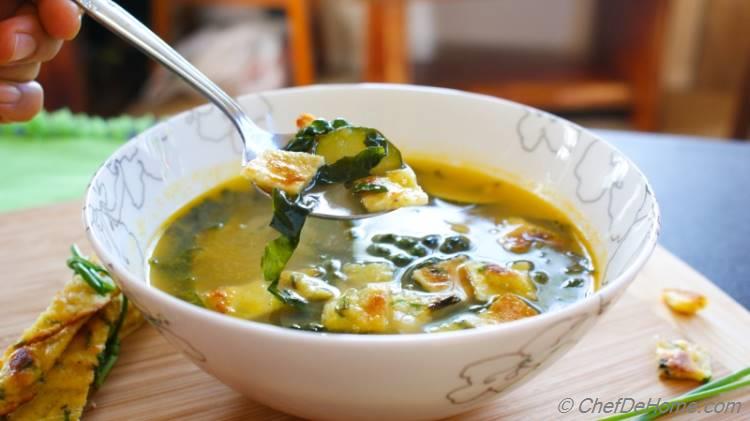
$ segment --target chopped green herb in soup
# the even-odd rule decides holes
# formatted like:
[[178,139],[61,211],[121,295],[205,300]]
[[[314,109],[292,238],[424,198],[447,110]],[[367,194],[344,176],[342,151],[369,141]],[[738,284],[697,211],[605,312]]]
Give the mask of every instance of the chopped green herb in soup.
[[416,173],[420,185],[432,198],[426,206],[404,208],[387,214],[354,222],[346,222],[309,218],[302,231],[299,244],[270,293],[260,265],[265,245],[279,235],[270,225],[272,202],[239,177],[219,186],[193,201],[171,218],[157,242],[150,259],[150,281],[154,286],[188,302],[231,316],[297,329],[328,332],[373,333],[439,332],[472,328],[507,322],[564,307],[590,294],[597,286],[596,265],[582,235],[564,214],[532,193],[467,167],[455,167],[430,159],[410,159],[409,163]]

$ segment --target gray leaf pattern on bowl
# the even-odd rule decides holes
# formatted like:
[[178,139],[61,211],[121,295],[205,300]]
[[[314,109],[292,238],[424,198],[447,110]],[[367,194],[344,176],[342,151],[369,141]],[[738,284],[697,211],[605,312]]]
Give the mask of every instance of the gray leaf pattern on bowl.
[[[562,319],[540,334],[534,337],[515,352],[495,355],[475,361],[466,365],[459,373],[459,377],[465,384],[452,390],[446,395],[446,399],[455,405],[470,403],[481,399],[485,399],[500,393],[512,384],[534,371],[553,354],[565,347],[572,347],[576,342],[574,338],[583,325],[585,321],[589,320],[589,315],[581,315]],[[532,349],[543,349],[541,353],[534,355]]]
[[[645,235],[638,246],[632,247],[630,255],[622,256],[621,249],[637,226],[655,215],[657,227],[656,235],[660,224],[656,201],[649,185],[645,184],[640,193],[635,190],[640,186],[630,186],[625,183],[626,174],[634,168],[625,157],[607,148],[597,138],[591,138],[574,165],[576,184],[575,196],[580,206],[603,205],[609,221],[607,239],[613,246],[613,252],[608,255],[601,279],[607,281],[609,272],[617,263],[621,266],[635,257],[650,238]],[[572,346],[577,340],[574,334],[589,316],[582,316],[574,319],[562,319],[555,327],[540,334],[516,352],[491,356],[471,362],[460,371],[458,376],[464,384],[448,393],[445,398],[454,404],[465,404],[500,393],[516,379],[532,372],[557,350],[567,344]],[[572,126],[577,132],[575,147],[582,141],[584,130],[549,114],[527,108],[515,127],[520,148],[527,153],[538,153],[542,151],[560,156],[561,150],[566,147],[564,139],[548,135],[550,126],[559,124]],[[624,231],[614,232],[616,214],[633,207],[633,197],[640,197]],[[584,175],[586,167],[609,166],[607,173],[611,175],[610,180],[593,179]],[[596,316],[602,315],[617,297],[606,299],[600,295]],[[537,355],[532,355],[532,349],[544,350]]]

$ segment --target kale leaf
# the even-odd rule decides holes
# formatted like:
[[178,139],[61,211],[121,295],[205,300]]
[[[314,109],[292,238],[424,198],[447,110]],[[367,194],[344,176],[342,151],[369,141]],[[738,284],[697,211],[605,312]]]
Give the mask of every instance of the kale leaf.
[[340,159],[334,163],[326,165],[320,168],[316,181],[323,184],[346,183],[350,183],[358,179],[369,176],[372,169],[377,166],[386,155],[386,149],[381,146],[372,146],[366,148],[354,156],[345,157]]
[[291,201],[281,189],[274,189],[272,194],[273,204],[273,216],[270,226],[280,233],[281,235],[266,245],[261,261],[261,266],[264,278],[269,284],[268,291],[285,304],[299,306],[307,304],[306,300],[292,291],[278,289],[278,284],[281,273],[292,256],[298,244],[305,221],[310,212],[309,208],[303,205],[300,196]]
[[386,187],[378,184],[372,183],[358,183],[353,186],[352,191],[355,193],[383,193],[389,191]]

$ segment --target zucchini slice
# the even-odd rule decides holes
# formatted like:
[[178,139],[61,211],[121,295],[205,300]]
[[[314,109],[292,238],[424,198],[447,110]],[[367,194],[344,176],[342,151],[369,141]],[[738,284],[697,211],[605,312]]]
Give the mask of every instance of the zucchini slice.
[[324,157],[328,165],[332,164],[344,157],[352,157],[370,146],[385,146],[387,152],[385,157],[380,161],[378,165],[371,170],[371,174],[376,175],[381,175],[390,170],[398,169],[403,167],[403,163],[400,151],[379,132],[372,128],[344,126],[318,137],[315,153]]

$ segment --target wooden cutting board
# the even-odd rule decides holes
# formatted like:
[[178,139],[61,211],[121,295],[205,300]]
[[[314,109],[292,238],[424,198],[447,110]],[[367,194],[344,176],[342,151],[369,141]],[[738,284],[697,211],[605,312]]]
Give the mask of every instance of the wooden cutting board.
[[[597,416],[574,411],[564,415],[558,412],[558,404],[566,397],[580,403],[585,398],[614,401],[621,397],[644,401],[677,395],[695,386],[691,383],[662,381],[657,378],[654,353],[656,337],[671,338],[683,337],[703,345],[713,357],[715,377],[750,365],[750,313],[706,279],[662,248],[658,248],[638,278],[621,299],[572,351],[547,370],[520,388],[483,408],[464,414],[461,419],[472,420],[509,419],[514,420],[593,419]],[[145,327],[124,342],[121,358],[106,384],[93,398],[94,405],[83,418],[90,420],[222,420],[285,419],[289,417],[244,398],[196,368],[149,327]],[[65,265],[69,245],[75,242],[89,249],[81,228],[79,203],[72,203],[33,210],[0,215],[0,264],[4,276],[0,298],[0,347],[5,348],[44,309],[54,293],[70,275]],[[676,317],[659,302],[659,293],[663,287],[682,287],[702,292],[709,297],[709,307],[695,317]],[[746,390],[722,396],[712,401],[740,401],[740,414],[692,414],[673,417],[679,419],[750,419],[750,391]]]

